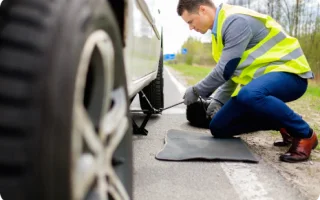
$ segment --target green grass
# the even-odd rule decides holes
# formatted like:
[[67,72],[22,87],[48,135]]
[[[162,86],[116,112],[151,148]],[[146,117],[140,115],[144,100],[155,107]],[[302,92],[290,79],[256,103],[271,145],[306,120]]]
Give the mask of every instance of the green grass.
[[307,90],[304,96],[303,97],[312,107],[314,109],[318,111],[320,111],[320,83],[310,82]]
[[307,92],[302,98],[303,101],[307,103],[314,109],[318,111],[320,111],[320,100],[319,96],[316,96]]
[[308,94],[316,97],[320,97],[320,84],[318,83],[311,82],[308,87],[306,94]]
[[202,79],[207,75],[209,74],[209,72],[214,68],[199,66],[192,66],[184,64],[171,64],[167,65],[169,66],[175,70],[179,71],[186,79],[188,85],[193,85],[200,81]]

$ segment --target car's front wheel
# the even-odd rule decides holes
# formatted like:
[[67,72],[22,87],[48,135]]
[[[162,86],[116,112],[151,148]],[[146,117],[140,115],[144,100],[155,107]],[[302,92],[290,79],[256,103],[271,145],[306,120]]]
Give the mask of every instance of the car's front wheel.
[[18,200],[53,200],[130,199],[132,195],[132,169],[131,128],[128,109],[128,100],[120,34],[115,19],[106,0],[54,0],[5,0],[1,7],[0,60],[0,193],[3,199]]
[[[161,50],[158,66],[158,70],[156,79],[152,81],[149,85],[144,88],[143,91],[145,95],[149,102],[149,103],[146,100],[139,92],[140,105],[144,113],[153,112],[153,111],[149,104],[150,103],[151,104],[153,108],[158,109],[158,110],[164,107],[164,91],[163,93],[164,88],[163,69],[163,51]],[[160,112],[161,114],[161,109]]]

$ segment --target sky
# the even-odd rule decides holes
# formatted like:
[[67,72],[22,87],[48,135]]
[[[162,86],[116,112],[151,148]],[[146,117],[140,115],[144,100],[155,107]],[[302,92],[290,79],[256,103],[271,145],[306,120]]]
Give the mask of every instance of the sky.
[[[203,35],[194,31],[190,31],[188,26],[177,13],[176,9],[179,0],[160,0],[161,2],[160,8],[162,17],[162,22],[164,34],[164,54],[167,54],[176,53],[180,51],[181,47],[186,40],[187,40],[189,36],[192,36],[201,39],[203,42],[208,36],[206,37]],[[224,0],[213,0],[213,1],[217,7],[221,3],[226,1]]]

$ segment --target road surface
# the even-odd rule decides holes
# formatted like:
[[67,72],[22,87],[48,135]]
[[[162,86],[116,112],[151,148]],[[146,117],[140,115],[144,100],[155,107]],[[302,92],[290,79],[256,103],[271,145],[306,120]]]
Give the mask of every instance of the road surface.
[[[198,161],[178,162],[160,161],[155,159],[155,155],[161,150],[164,144],[164,139],[168,130],[173,129],[188,130],[209,133],[208,130],[195,128],[188,125],[185,115],[185,105],[180,105],[164,112],[163,115],[152,117],[146,127],[149,132],[148,136],[134,135],[133,140],[134,170],[134,199],[137,200],[301,200],[305,199],[293,186],[288,183],[280,176],[276,170],[269,166],[262,160],[257,164],[250,164],[238,162],[202,162]],[[172,75],[165,67],[164,74],[164,81],[165,107],[176,103],[182,100],[182,96],[185,89]],[[139,114],[134,114],[134,118],[137,122],[141,123],[143,116]],[[131,106],[132,110],[139,107],[138,99],[135,99]]]

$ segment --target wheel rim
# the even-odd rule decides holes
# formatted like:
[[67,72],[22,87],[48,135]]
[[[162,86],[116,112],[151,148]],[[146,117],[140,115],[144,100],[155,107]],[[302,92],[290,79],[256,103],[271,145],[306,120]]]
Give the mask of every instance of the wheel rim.
[[[112,165],[113,154],[119,144],[126,133],[129,125],[127,114],[127,104],[124,86],[116,87],[114,83],[114,62],[115,52],[111,38],[105,31],[99,30],[92,33],[88,38],[84,46],[76,78],[73,113],[72,146],[72,199],[80,200],[103,199],[130,199],[125,188],[116,174]],[[93,87],[87,90],[88,78],[90,73],[93,77]],[[87,91],[91,94],[88,101],[84,101],[87,99]],[[89,71],[93,68],[94,72]],[[101,106],[95,106],[101,103]]]

